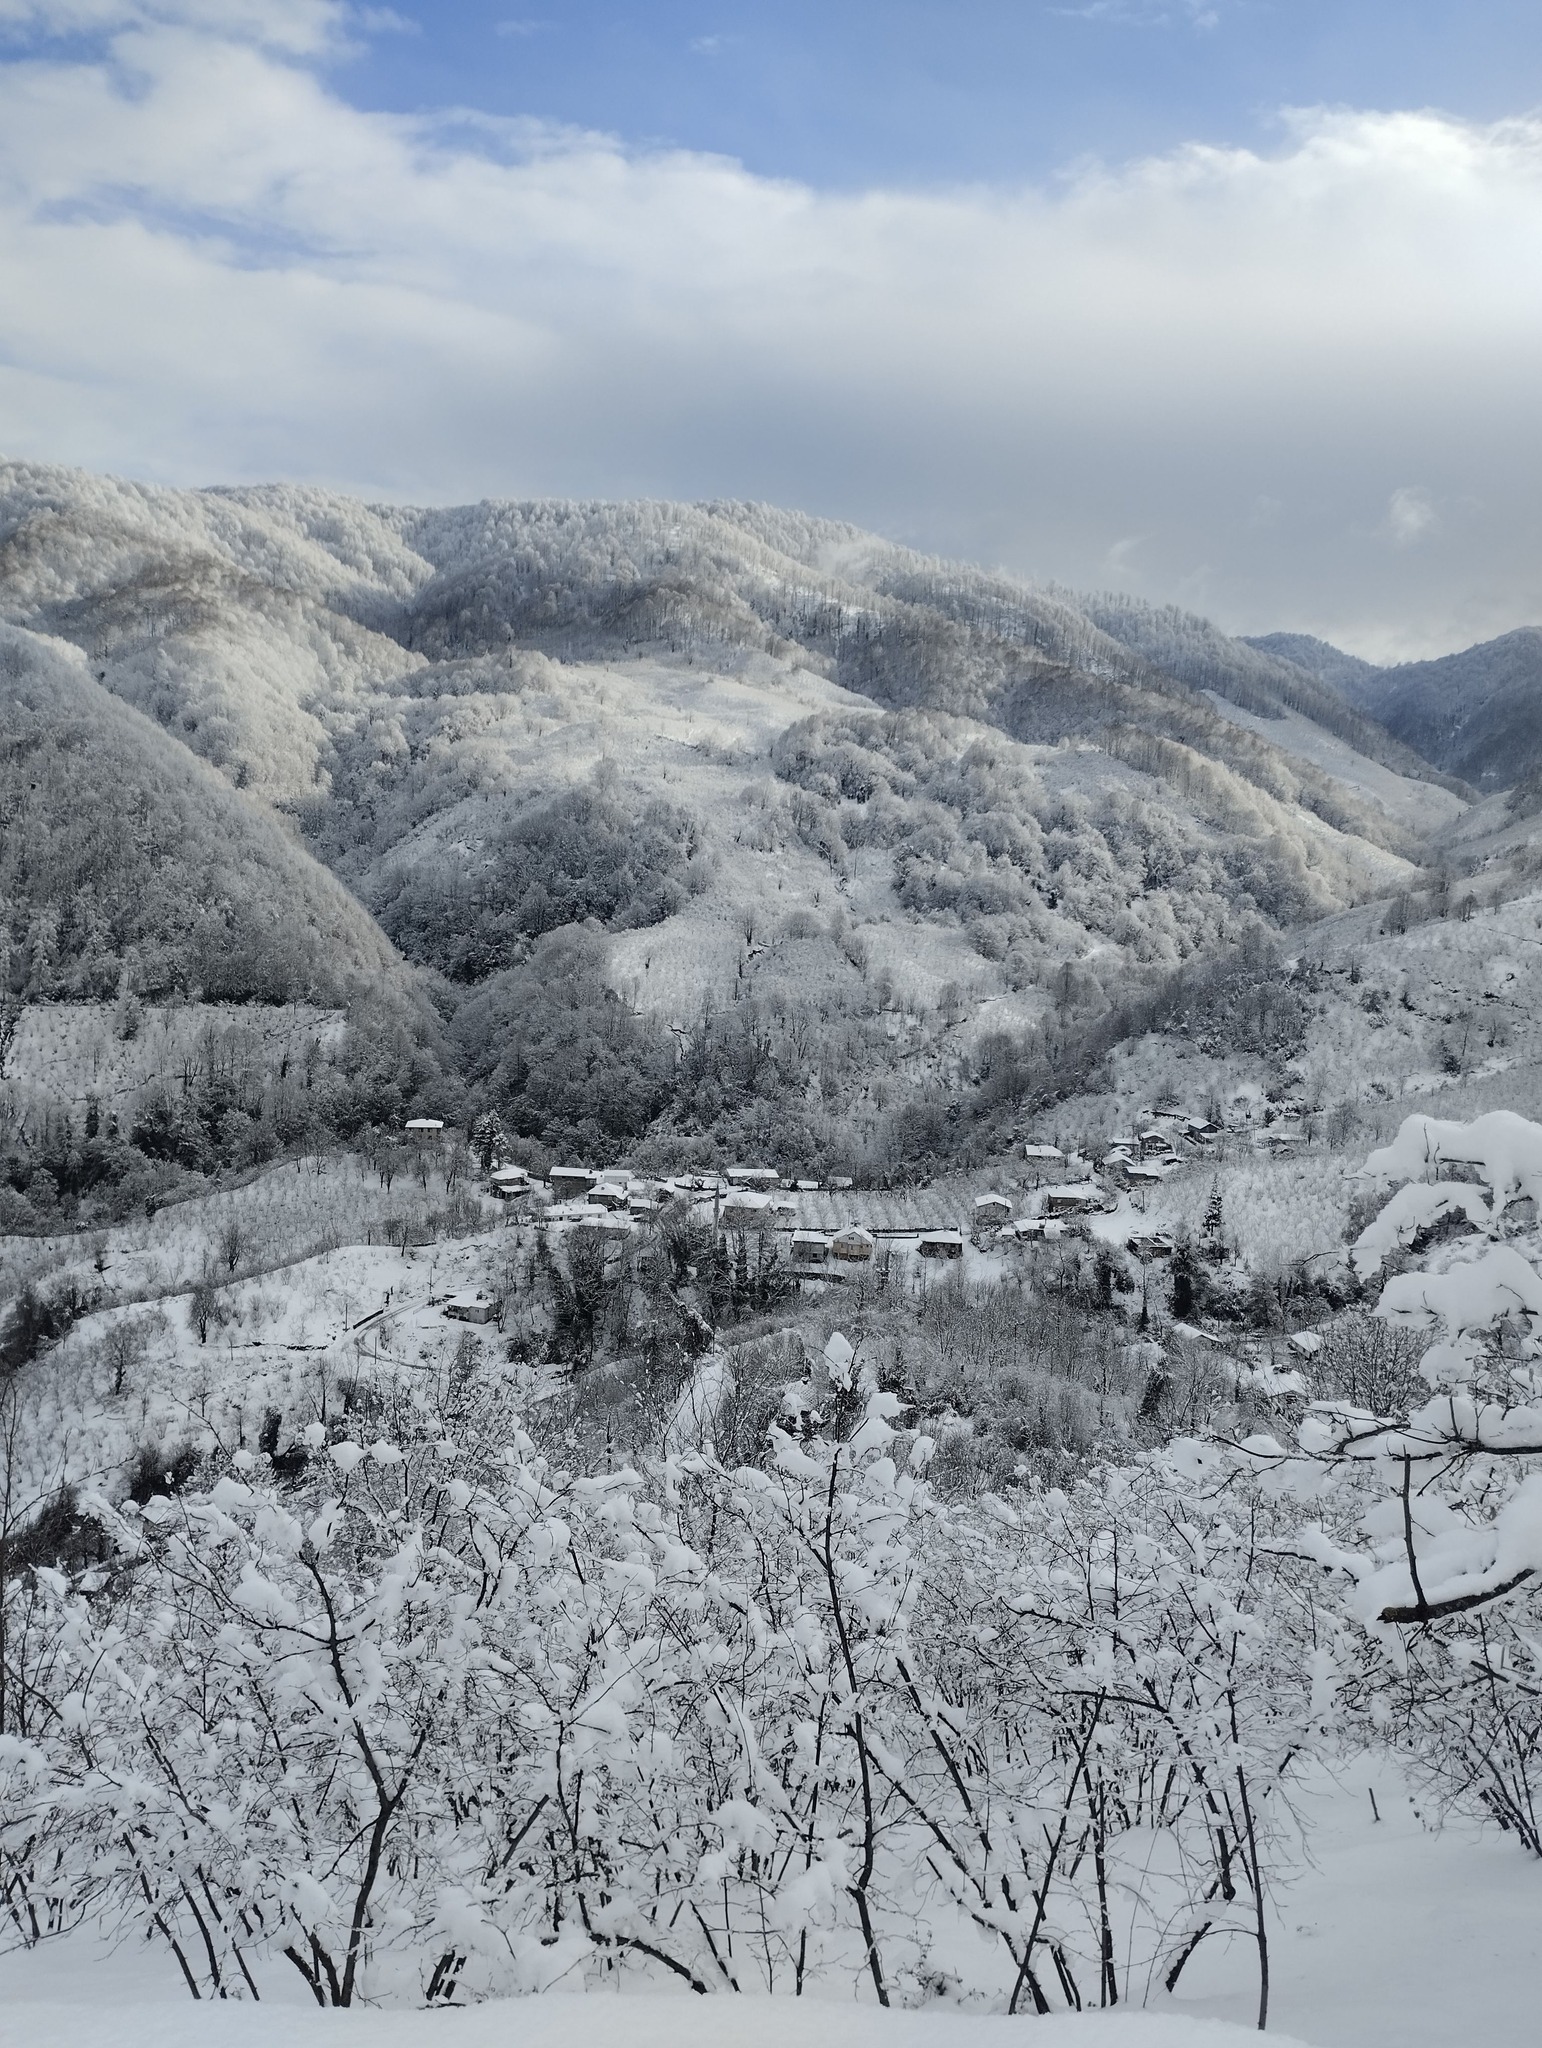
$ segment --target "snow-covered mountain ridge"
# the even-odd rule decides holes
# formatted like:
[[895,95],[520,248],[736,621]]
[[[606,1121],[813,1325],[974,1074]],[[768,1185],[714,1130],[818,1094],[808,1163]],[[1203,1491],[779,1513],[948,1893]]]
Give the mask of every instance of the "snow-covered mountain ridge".
[[1383,667],[1358,659],[1310,636],[1278,634],[1248,641],[1253,648],[1307,669],[1363,714],[1380,721],[1401,741],[1447,772],[1486,792],[1535,782],[1542,773],[1542,629],[1523,628],[1446,656]]
[[[978,1079],[988,1046],[1047,1032],[1076,1036],[1186,961],[1417,889],[1429,840],[1467,818],[1465,798],[1308,672],[1178,611],[1085,597],[918,555],[849,526],[758,505],[538,501],[431,510],[368,505],[310,488],[168,491],[38,465],[0,466],[0,605],[17,674],[71,667],[74,688],[141,713],[167,753],[224,795],[234,832],[277,828],[302,885],[259,890],[270,955],[293,963],[283,992],[333,1006],[382,977],[411,1014],[419,1085],[454,1109],[488,1100],[532,1143],[612,1153],[648,1131],[743,1150],[769,1114],[799,1159],[914,1146],[888,1127]],[[10,1001],[222,999],[187,940],[101,921],[91,862],[17,868],[7,907]],[[155,842],[167,887],[135,887],[140,903],[203,901],[210,888],[171,833]],[[344,947],[283,940],[341,881],[358,934]],[[375,1120],[397,1101],[375,1059],[353,1061],[348,1114]]]
[[[97,679],[253,794],[294,813],[319,852],[379,911],[404,873],[457,858],[473,878],[492,863],[486,836],[506,814],[572,784],[605,756],[640,797],[676,780],[709,816],[722,810],[724,777],[698,775],[706,747],[737,774],[770,766],[769,744],[797,718],[839,718],[866,702],[919,717],[929,751],[958,760],[992,728],[1021,743],[1001,755],[1014,782],[1041,787],[1034,806],[1041,830],[1058,808],[1077,851],[1057,897],[1074,896],[1076,868],[1108,867],[1117,901],[1068,910],[1062,944],[1040,931],[1051,969],[1091,948],[1137,945],[1111,928],[1144,897],[1155,955],[1178,957],[1253,910],[1268,920],[1328,909],[1386,887],[1417,844],[1408,802],[1387,804],[1269,734],[1270,717],[1286,709],[1327,723],[1347,746],[1403,775],[1419,766],[1305,675],[1177,614],[1086,602],[911,554],[851,528],[759,507],[535,503],[427,511],[365,506],[314,491],[169,492],[16,464],[0,472],[0,607],[19,629],[65,638],[86,653]],[[1122,800],[1179,832],[1179,857],[1111,841],[1074,798]],[[1014,858],[966,832],[953,862],[980,869]],[[1204,843],[1228,871],[1215,884],[1193,857]],[[1027,934],[1006,932],[980,956],[1007,951]],[[1450,815],[1430,791],[1430,823]]]

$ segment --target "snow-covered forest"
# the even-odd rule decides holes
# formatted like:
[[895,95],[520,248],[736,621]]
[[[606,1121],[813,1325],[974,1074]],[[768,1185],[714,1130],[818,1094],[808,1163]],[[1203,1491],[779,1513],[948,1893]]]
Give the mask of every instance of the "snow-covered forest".
[[[0,1997],[55,1997],[71,1970],[231,2006],[435,2008],[578,1990],[802,2001],[1075,2030],[1135,2008],[1176,2048],[1221,2019],[1339,2045],[1521,2036],[1542,1895],[1542,1090],[1542,844],[1522,753],[1504,787],[1474,789],[1375,724],[1319,643],[1233,641],[1200,618],[929,560],[852,529],[760,506],[536,503],[415,512],[287,489],[178,493],[10,464],[0,495]],[[1415,1982],[1435,1940],[1503,1958]]]

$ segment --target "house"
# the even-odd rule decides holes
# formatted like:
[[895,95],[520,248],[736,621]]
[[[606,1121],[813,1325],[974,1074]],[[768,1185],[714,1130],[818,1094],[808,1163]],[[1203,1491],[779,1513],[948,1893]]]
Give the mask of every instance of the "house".
[[628,1182],[621,1179],[602,1177],[592,1187],[589,1198],[592,1203],[610,1211],[624,1211],[629,1207],[630,1191]]
[[1060,1148],[1048,1144],[1028,1143],[1023,1146],[1023,1156],[1031,1172],[1036,1187],[1047,1174],[1060,1170],[1064,1164],[1064,1155]]
[[1126,1249],[1143,1262],[1150,1259],[1172,1257],[1175,1249],[1174,1238],[1160,1231],[1134,1234],[1126,1242]]
[[721,1207],[718,1220],[720,1228],[724,1230],[757,1230],[770,1227],[774,1221],[770,1197],[766,1194],[741,1189],[731,1192]]
[[726,1177],[730,1184],[736,1188],[757,1189],[767,1189],[780,1186],[781,1178],[777,1170],[769,1167],[736,1165],[728,1168]]
[[1010,1218],[1012,1207],[1010,1199],[998,1193],[987,1193],[976,1197],[973,1204],[976,1221],[984,1223],[997,1222]]
[[832,1237],[830,1249],[834,1259],[854,1263],[866,1262],[872,1258],[874,1247],[874,1239],[868,1231],[856,1226],[849,1226],[839,1231]]
[[599,1176],[597,1172],[589,1169],[569,1166],[552,1168],[547,1178],[553,1200],[566,1200],[588,1196],[598,1182]]
[[1061,1241],[1073,1227],[1059,1220],[1042,1217],[1020,1217],[997,1233],[999,1239],[1018,1244]]
[[425,1117],[408,1119],[405,1124],[405,1130],[409,1138],[415,1143],[421,1145],[431,1144],[439,1140],[445,1128],[443,1120]]
[[1044,1195],[1045,1216],[1054,1217],[1102,1212],[1113,1205],[1105,1188],[1097,1181],[1089,1180],[1081,1182],[1061,1184],[1047,1189]]
[[526,1169],[516,1166],[507,1166],[496,1169],[489,1178],[490,1191],[499,1198],[505,1200],[514,1200],[528,1193],[531,1186],[531,1177]]
[[497,1304],[479,1290],[474,1293],[463,1293],[452,1296],[444,1303],[443,1312],[447,1318],[473,1324],[486,1324],[495,1320],[497,1313]]
[[795,1265],[820,1266],[827,1264],[832,1253],[832,1241],[826,1234],[811,1230],[795,1230],[792,1235],[791,1248],[792,1261]]
[[1138,1150],[1142,1158],[1149,1158],[1168,1154],[1171,1150],[1171,1136],[1165,1129],[1150,1126],[1139,1133],[1137,1139]]
[[961,1233],[949,1231],[935,1231],[922,1234],[917,1241],[918,1257],[931,1260],[961,1260],[963,1255],[964,1241]]

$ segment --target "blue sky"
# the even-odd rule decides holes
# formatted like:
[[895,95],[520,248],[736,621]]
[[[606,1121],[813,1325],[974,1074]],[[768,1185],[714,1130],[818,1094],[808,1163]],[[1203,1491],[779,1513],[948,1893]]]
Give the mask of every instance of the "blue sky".
[[756,172],[836,186],[1042,177],[1087,152],[1121,158],[1192,141],[1268,144],[1282,105],[1339,104],[1378,109],[1430,107],[1484,121],[1542,102],[1542,7],[1534,0],[1079,0],[718,0],[556,0],[458,0],[458,4],[399,4],[404,33],[374,33],[340,81],[356,103],[403,112],[459,103],[497,114],[531,115],[736,157]]
[[462,0],[0,0],[0,454],[180,484],[285,480],[418,503],[529,496],[747,497],[843,518],[934,552],[1190,606],[1235,631],[1312,630],[1377,659],[1437,651],[1542,619],[1542,262],[1542,0],[1068,0],[890,0],[886,6],[773,0]]

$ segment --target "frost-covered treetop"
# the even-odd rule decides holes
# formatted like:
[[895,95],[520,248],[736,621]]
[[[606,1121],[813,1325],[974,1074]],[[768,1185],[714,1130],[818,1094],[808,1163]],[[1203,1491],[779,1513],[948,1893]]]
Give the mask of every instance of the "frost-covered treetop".
[[[1370,1154],[1362,1176],[1378,1184],[1404,1183],[1358,1239],[1352,1251],[1356,1269],[1363,1277],[1377,1271],[1390,1253],[1447,1216],[1462,1214],[1475,1229],[1493,1234],[1510,1203],[1527,1198],[1542,1207],[1542,1126],[1502,1109],[1464,1123],[1415,1114],[1405,1119],[1393,1143]],[[1451,1177],[1451,1168],[1473,1169],[1478,1179]]]

